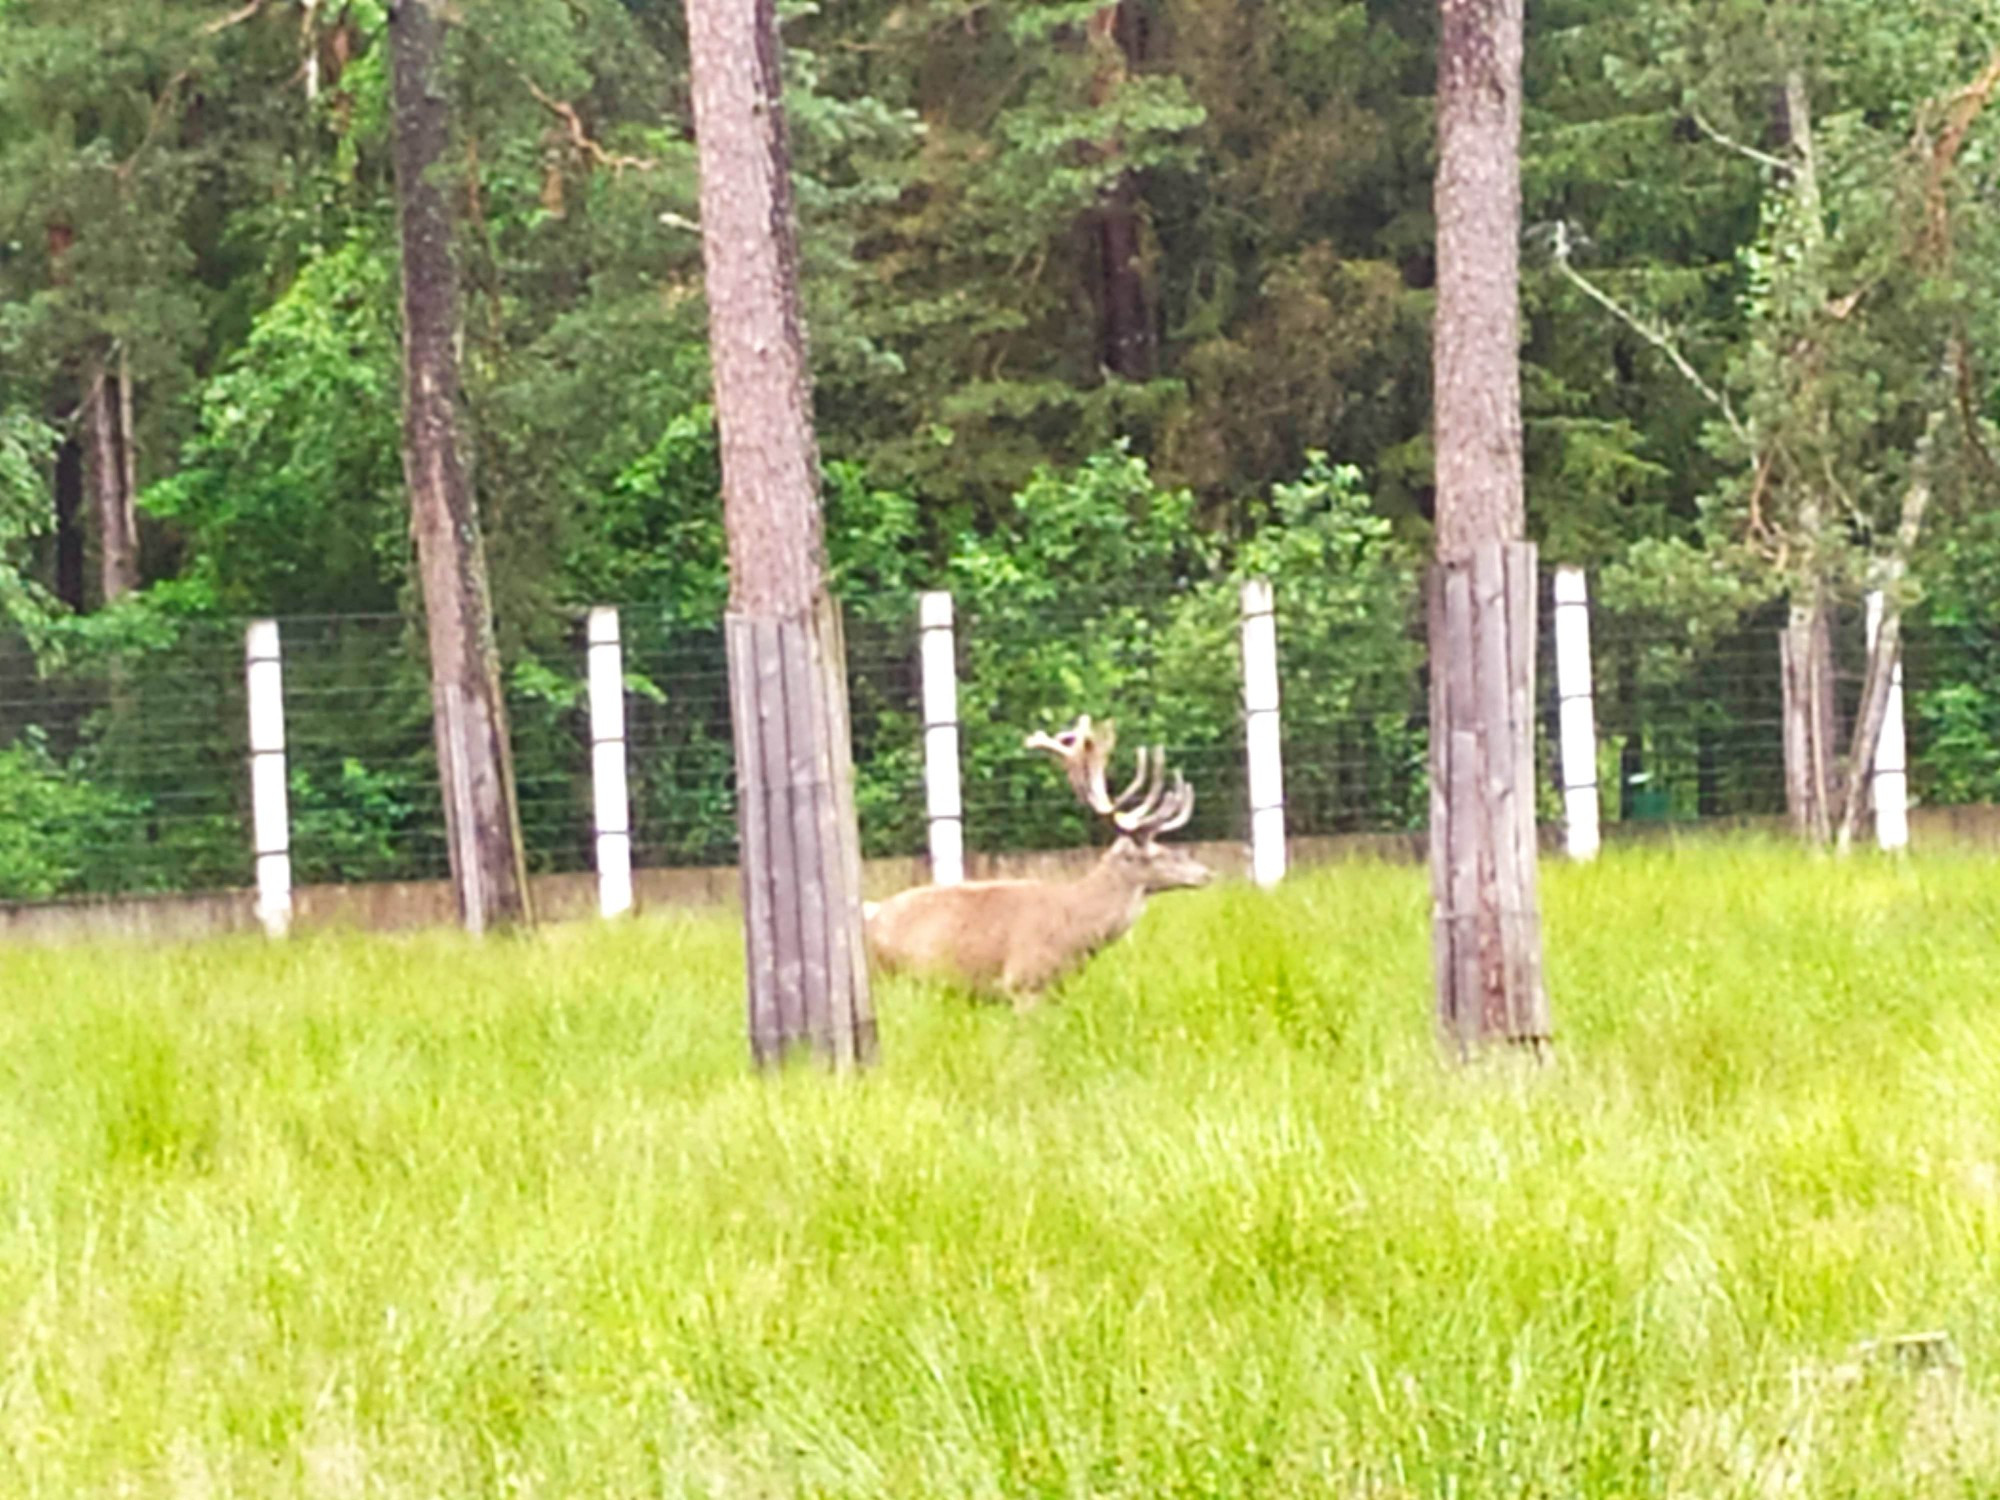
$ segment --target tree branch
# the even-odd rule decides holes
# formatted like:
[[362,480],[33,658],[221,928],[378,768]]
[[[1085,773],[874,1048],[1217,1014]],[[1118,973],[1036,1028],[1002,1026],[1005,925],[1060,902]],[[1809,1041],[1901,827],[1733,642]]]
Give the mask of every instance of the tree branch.
[[199,29],[201,35],[210,36],[248,20],[259,14],[267,0],[249,0],[235,11],[209,21]]
[[1558,224],[1552,259],[1558,271],[1576,287],[1668,358],[1685,379],[1718,410],[1734,434],[1748,446],[1754,446],[1749,431],[1736,414],[1727,396],[1704,379],[1664,331],[1651,326],[1574,268],[1570,260],[1566,226]]
[[1718,130],[1705,119],[1699,111],[1690,111],[1689,117],[1698,130],[1714,142],[1759,164],[1781,172],[1788,172],[1794,169],[1795,164],[1783,158],[1737,141]]
[[539,87],[524,72],[516,69],[518,76],[538,103],[564,123],[569,140],[575,149],[598,165],[610,169],[615,175],[627,169],[642,171],[657,170],[661,163],[654,159],[610,152],[589,135],[575,107],[566,101],[554,98]]
[[[195,68],[191,66],[180,69],[170,77],[150,109],[147,124],[140,141],[128,157],[112,169],[121,182],[128,181],[139,160],[151,145],[163,126],[168,113],[178,98],[181,90],[195,74]],[[235,11],[213,18],[198,28],[197,36],[211,37],[253,18],[262,11],[268,0],[249,0]]]

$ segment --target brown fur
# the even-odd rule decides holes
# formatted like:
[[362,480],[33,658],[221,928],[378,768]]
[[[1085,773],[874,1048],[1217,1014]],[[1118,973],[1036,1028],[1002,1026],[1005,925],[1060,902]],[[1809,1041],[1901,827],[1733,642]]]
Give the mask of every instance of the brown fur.
[[1148,893],[1207,884],[1212,873],[1194,858],[1170,846],[1121,836],[1088,874],[1072,881],[1005,880],[916,888],[903,892],[869,911],[866,927],[869,948],[881,968],[953,979],[977,989],[999,992],[1023,1005],[1128,930],[1142,913]]

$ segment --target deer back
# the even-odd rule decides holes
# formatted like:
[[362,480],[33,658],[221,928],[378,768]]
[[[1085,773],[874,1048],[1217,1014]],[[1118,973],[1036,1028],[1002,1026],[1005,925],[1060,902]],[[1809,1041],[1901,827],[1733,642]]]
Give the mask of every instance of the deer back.
[[869,945],[883,968],[949,977],[978,987],[1022,994],[1040,990],[1128,929],[1143,908],[1145,888],[1121,876],[1106,857],[1088,877],[1068,882],[1009,880],[910,889],[883,903],[867,921]]

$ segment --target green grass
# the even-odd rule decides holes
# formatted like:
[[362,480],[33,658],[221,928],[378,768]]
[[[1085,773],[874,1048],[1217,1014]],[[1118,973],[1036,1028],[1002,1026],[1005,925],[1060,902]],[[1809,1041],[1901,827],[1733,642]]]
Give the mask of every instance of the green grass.
[[[1635,852],[1545,873],[1548,959],[1560,1036],[1556,1070],[1443,1070],[1430,1034],[1424,875],[1369,867],[1307,875],[1272,897],[1237,887],[1166,899],[1054,1004],[1026,1017],[904,984],[880,990],[885,1066],[862,1080],[747,1074],[735,929],[720,920],[661,918],[476,946],[448,935],[0,955],[0,1496],[1584,1496],[1993,1495],[2000,1480],[2000,867],[1968,860],[1816,862],[1777,849]],[[1964,1371],[1923,1375],[1856,1353],[1859,1340],[1947,1328]]]

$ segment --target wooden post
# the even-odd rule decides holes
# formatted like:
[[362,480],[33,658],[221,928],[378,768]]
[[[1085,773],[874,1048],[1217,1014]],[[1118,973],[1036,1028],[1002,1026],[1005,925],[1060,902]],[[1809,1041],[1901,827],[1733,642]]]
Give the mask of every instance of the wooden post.
[[[1896,853],[1907,849],[1909,841],[1907,810],[1907,750],[1903,710],[1902,667],[1899,653],[1891,668],[1887,705],[1873,759],[1871,787],[1878,847]],[[1871,650],[1880,630],[1885,598],[1880,590],[1869,592],[1866,601],[1866,634]]]
[[932,882],[937,885],[956,885],[964,882],[963,815],[961,791],[953,599],[948,591],[929,591],[921,594],[919,611],[925,786]]
[[853,792],[845,662],[839,610],[828,591],[810,377],[798,287],[798,252],[775,0],[686,0],[705,278],[731,584],[725,623],[736,761],[751,1051],[759,1065],[776,1064],[806,1044],[834,1068],[850,1067],[873,1058],[877,1040],[862,937],[859,843]]
[[246,679],[255,866],[258,917],[269,937],[282,937],[288,931],[292,910],[287,779],[280,631],[275,619],[251,621],[245,632]]
[[1280,697],[1273,589],[1268,579],[1250,579],[1241,587],[1241,650],[1253,880],[1262,887],[1272,887],[1282,879],[1287,867],[1286,830],[1281,742]]
[[587,661],[594,804],[595,847],[601,915],[608,918],[624,914],[633,908],[632,847],[626,753],[623,673],[618,610],[611,607],[591,608],[587,626]]
[[1555,570],[1553,591],[1560,750],[1567,851],[1572,860],[1592,860],[1600,849],[1600,819],[1587,583],[1582,568],[1565,567]]
[[1527,542],[1485,542],[1434,567],[1429,582],[1431,665],[1433,938],[1439,984],[1438,1023],[1446,1044],[1464,1058],[1490,1040],[1544,1049],[1552,1031],[1541,968],[1534,792],[1535,547]]
[[737,771],[752,1053],[759,1065],[779,1064],[803,1042],[837,1068],[872,1060],[877,1044],[857,902],[861,876],[846,700],[844,645],[837,605],[826,597],[812,616],[774,618],[731,612],[726,625]]

